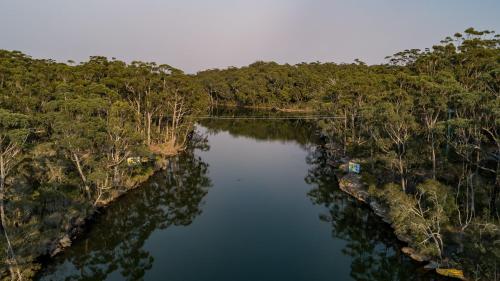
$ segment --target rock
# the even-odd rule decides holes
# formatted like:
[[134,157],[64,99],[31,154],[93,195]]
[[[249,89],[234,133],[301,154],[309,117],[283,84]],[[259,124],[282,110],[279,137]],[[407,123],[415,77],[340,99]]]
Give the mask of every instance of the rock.
[[[399,240],[404,242],[409,243],[413,240],[410,239],[412,238],[406,235],[398,234],[396,234],[396,235],[398,239]],[[395,228],[395,227],[391,225],[391,227]]]
[[382,221],[386,223],[391,225],[392,227],[392,221],[388,218],[382,217]]
[[437,268],[436,271],[439,274],[443,276],[454,278],[462,280],[467,280],[464,275],[462,270],[456,269],[445,269]]
[[417,262],[429,261],[430,259],[430,257],[420,254],[414,249],[409,247],[404,247],[400,250],[414,260],[419,261]]
[[366,203],[368,201],[369,195],[367,191],[363,189],[363,184],[361,181],[361,176],[356,174],[347,174],[347,175],[341,178],[339,182],[339,185],[340,189],[356,198],[357,199]]
[[54,257],[55,256],[63,250],[60,248],[55,248],[50,254],[51,257]]
[[63,249],[68,247],[71,246],[72,242],[71,239],[68,234],[66,234],[58,241],[56,246],[50,251],[50,256],[54,256],[63,251]]
[[377,215],[383,218],[388,218],[387,212],[388,214],[388,212],[378,201],[374,200],[370,200],[370,202],[369,204],[371,208],[375,213]]
[[404,253],[408,255],[412,254],[416,251],[412,248],[408,247],[404,247],[400,250]]
[[72,244],[70,237],[67,235],[66,235],[59,241],[59,245],[63,248],[65,248],[71,246],[71,242]]

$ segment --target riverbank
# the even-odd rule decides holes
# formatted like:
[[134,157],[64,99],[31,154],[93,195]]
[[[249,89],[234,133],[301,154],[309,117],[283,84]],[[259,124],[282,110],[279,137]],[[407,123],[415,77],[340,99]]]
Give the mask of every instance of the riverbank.
[[[76,216],[71,219],[72,222],[66,232],[62,234],[62,237],[55,238],[51,243],[50,241],[47,251],[49,257],[53,257],[62,252],[65,248],[70,247],[72,243],[83,231],[90,221],[92,221],[101,211],[130,191],[135,189],[145,182],[156,172],[162,168],[155,165],[154,168],[139,178],[127,184],[128,186],[124,191],[112,194],[106,201],[102,201],[89,213],[85,216]],[[168,165],[168,159],[163,163]]]
[[165,169],[168,165],[171,157],[178,155],[184,151],[184,148],[178,147],[168,150],[156,151],[153,146],[150,150],[154,155],[148,163],[142,162],[138,165],[144,165],[144,173],[127,179],[122,190],[111,193],[107,199],[100,202],[92,207],[91,211],[84,213],[78,213],[69,219],[70,223],[59,235],[48,242],[45,249],[41,250],[42,254],[31,261],[35,278],[43,268],[43,264],[57,255],[63,252],[72,245],[74,241],[80,237],[90,225],[99,215],[100,213],[129,192],[138,188],[155,174],[161,170]]
[[[335,174],[339,182],[339,188],[344,192],[350,195],[359,201],[369,205],[372,211],[393,229],[395,230],[395,225],[390,215],[390,209],[375,196],[374,196],[369,192],[367,183],[363,181],[363,177],[359,174],[349,172],[348,164],[350,162],[348,158],[345,158],[337,162],[330,162],[328,163],[336,169]],[[448,259],[444,257],[441,261],[436,258],[420,252],[416,249],[408,246],[402,248],[401,251],[415,261],[421,263],[426,263],[423,267],[426,270],[435,270],[436,273],[443,276],[454,278],[458,280],[467,280],[464,275],[462,270],[451,268],[446,268],[447,263],[441,262]],[[399,234],[395,231],[393,232],[399,240],[409,245],[413,242],[411,237]]]

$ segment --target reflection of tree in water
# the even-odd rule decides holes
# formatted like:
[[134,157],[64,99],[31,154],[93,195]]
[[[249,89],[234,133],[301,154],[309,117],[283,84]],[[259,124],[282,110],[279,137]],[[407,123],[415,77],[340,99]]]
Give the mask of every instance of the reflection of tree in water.
[[120,199],[111,205],[92,227],[89,234],[70,248],[66,253],[57,258],[53,265],[49,265],[42,280],[102,280],[112,273],[119,273],[126,280],[141,280],[147,270],[152,267],[154,258],[143,247],[146,240],[155,229],[161,229],[174,225],[189,225],[202,212],[201,205],[211,183],[207,175],[208,165],[190,153],[171,160],[167,169],[156,174],[143,186]]
[[351,274],[352,278],[359,281],[378,280],[382,281],[393,280],[438,280],[434,274],[420,272],[415,263],[399,252],[399,244],[390,228],[366,207],[341,191],[338,187],[333,171],[326,161],[327,156],[323,148],[318,147],[310,151],[307,161],[311,166],[305,181],[315,186],[307,195],[315,205],[320,205],[326,208],[325,213],[320,214],[320,220],[331,224],[333,236],[342,239],[347,243],[342,252],[353,258],[351,266]]
[[303,116],[308,115],[303,113],[277,112],[269,110],[225,107],[221,107],[212,109],[211,116],[216,117],[231,117],[244,118],[255,117],[264,119],[201,119],[196,122],[209,129],[209,133],[217,133],[223,131],[227,132],[233,136],[237,137],[241,136],[248,137],[259,140],[274,141],[293,141],[303,146],[310,143],[312,139],[316,137],[315,124],[315,120],[303,120],[297,119],[293,120],[275,119],[271,118],[280,118],[294,116]]
[[225,120],[209,119],[205,119],[198,122],[209,129],[209,133],[217,133],[222,131],[226,131],[233,136],[237,137],[239,136],[250,137],[258,140],[275,141],[273,140],[286,141],[294,141],[301,145],[305,145],[311,142],[312,137],[316,135],[313,130],[314,127],[310,120],[285,120],[259,119],[255,120],[249,119]]

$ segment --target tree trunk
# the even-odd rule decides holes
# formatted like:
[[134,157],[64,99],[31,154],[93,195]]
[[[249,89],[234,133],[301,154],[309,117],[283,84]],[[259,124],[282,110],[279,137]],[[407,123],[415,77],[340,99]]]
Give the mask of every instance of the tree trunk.
[[351,115],[351,128],[352,142],[354,142],[356,138],[355,121],[355,115],[353,112]]
[[147,120],[147,145],[150,145],[151,143],[151,127],[152,117],[152,113],[148,112],[146,115]]
[[159,134],[161,134],[162,128],[161,130],[162,123],[163,115],[164,114],[160,113],[158,121],[158,125],[157,132]]
[[439,234],[432,233],[432,230],[428,230],[430,231],[430,234],[434,242],[436,248],[437,248],[440,259],[442,259],[442,253],[443,249],[442,246],[442,242],[440,238],[435,236]]
[[14,251],[9,237],[7,231],[6,226],[7,228],[4,203],[5,191],[5,177],[6,179],[5,165],[3,155],[0,155],[0,229],[4,236],[6,241],[7,247],[6,251],[7,253],[7,263],[9,267],[9,272],[10,270],[12,280],[19,280],[23,280],[22,276],[19,269]]
[[496,179],[495,182],[490,200],[491,210],[491,215],[498,218],[498,211],[496,202],[500,192],[499,193],[500,185],[500,161],[497,161]]
[[87,180],[83,172],[78,155],[77,154],[73,152],[74,161],[77,168],[79,174],[83,182],[85,191],[89,199],[91,198],[89,186],[88,185]]
[[344,137],[344,142],[343,149],[344,151],[343,156],[345,156],[347,152],[347,138],[348,124],[347,115],[345,111],[344,112],[344,133],[343,131]]
[[[406,192],[406,184],[405,171],[403,157],[403,153],[399,147],[398,145],[398,166],[401,180],[401,184],[403,192]],[[404,149],[403,150],[404,152]]]
[[435,181],[436,178],[436,160],[435,145],[433,137],[432,138],[431,144],[432,162],[432,176]]

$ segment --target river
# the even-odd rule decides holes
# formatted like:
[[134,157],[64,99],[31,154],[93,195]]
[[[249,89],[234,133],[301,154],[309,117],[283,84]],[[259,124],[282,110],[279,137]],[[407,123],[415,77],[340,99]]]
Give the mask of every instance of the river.
[[170,280],[174,281],[215,280],[302,280],[306,281],[323,280],[437,280],[435,275],[426,272],[399,251],[401,245],[387,226],[367,208],[339,190],[336,180],[326,162],[326,157],[316,138],[312,121],[294,120],[205,120],[197,124],[197,132],[207,136],[207,145],[187,152],[171,160],[166,170],[157,173],[142,186],[121,198],[103,211],[72,246],[46,264],[39,280]]

